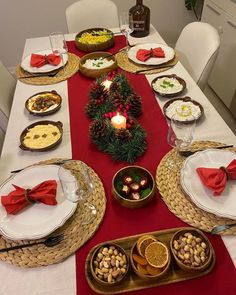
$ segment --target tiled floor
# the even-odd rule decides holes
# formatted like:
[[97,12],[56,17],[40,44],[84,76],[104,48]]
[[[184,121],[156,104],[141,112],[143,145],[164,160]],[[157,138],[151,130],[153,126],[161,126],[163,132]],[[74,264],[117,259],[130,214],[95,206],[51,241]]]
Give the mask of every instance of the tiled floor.
[[215,108],[224,120],[226,123],[234,133],[236,136],[236,120],[228,109],[223,103],[220,99],[210,87],[211,86],[206,86],[204,93],[212,104],[213,104]]

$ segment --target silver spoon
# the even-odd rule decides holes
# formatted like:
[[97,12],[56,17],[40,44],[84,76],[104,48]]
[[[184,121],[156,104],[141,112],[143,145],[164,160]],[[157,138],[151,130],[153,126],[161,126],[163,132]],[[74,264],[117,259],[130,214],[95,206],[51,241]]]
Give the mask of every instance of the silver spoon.
[[9,252],[7,251],[13,250],[20,249],[33,246],[36,245],[43,244],[47,247],[52,247],[58,244],[63,240],[64,236],[65,235],[61,234],[57,236],[48,237],[46,240],[38,242],[31,243],[20,245],[10,247],[6,248],[0,249],[0,253],[5,252]]
[[235,226],[236,226],[236,223],[234,223],[232,224],[220,225],[215,227],[211,230],[211,234],[216,234],[220,232],[231,228]]

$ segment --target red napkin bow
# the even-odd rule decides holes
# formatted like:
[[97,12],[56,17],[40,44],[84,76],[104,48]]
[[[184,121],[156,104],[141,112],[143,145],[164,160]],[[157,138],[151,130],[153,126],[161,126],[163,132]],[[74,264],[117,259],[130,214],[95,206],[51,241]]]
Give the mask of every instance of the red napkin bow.
[[55,66],[59,65],[61,61],[61,57],[57,55],[53,54],[45,55],[35,54],[31,54],[30,66],[39,68],[45,65],[46,64],[50,64]]
[[139,49],[136,54],[136,58],[139,60],[144,62],[145,61],[152,57],[164,58],[165,56],[164,50],[160,47],[158,47],[153,49],[151,48],[150,50],[144,49]]
[[196,169],[199,176],[204,185],[205,185],[209,188],[214,191],[214,195],[216,196],[221,194],[224,190],[227,180],[231,179],[232,180],[236,180],[236,159],[234,159],[227,167],[213,168],[206,168],[200,167]]
[[8,214],[15,214],[30,204],[32,204],[36,202],[41,202],[47,205],[57,205],[56,196],[57,182],[54,180],[47,180],[30,189],[25,189],[20,187],[13,184],[13,187],[16,189],[7,195],[1,197],[1,202],[2,204],[5,208]]

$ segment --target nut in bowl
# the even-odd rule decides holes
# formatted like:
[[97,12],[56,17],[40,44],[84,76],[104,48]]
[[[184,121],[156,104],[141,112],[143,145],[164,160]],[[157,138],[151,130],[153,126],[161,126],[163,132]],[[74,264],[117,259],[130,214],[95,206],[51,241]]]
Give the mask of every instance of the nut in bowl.
[[173,236],[171,240],[170,245],[171,251],[176,262],[181,269],[188,272],[200,272],[205,270],[211,263],[213,254],[213,250],[210,242],[204,234],[199,230],[191,228],[187,228],[176,232]]
[[127,273],[129,268],[129,261],[127,255],[124,250],[124,249],[117,245],[112,243],[108,244],[105,244],[96,248],[94,251],[90,261],[90,267],[92,275],[97,282],[103,285],[109,286],[110,285],[119,284],[123,280]]
[[138,166],[128,166],[121,169],[117,172],[113,178],[112,183],[112,192],[114,197],[122,206],[130,208],[139,208],[144,206],[148,204],[153,198],[155,194],[155,184],[154,179],[151,173],[146,169],[142,167]]
[[168,247],[163,243],[157,240],[154,236],[150,235],[141,236],[133,246],[131,250],[130,258],[132,267],[135,273],[140,277],[146,279],[157,279],[164,276],[167,272],[170,266],[171,260],[171,256]]
[[104,75],[110,72],[115,70],[117,67],[117,62],[115,57],[109,53],[105,52],[95,52],[86,55],[81,58],[80,63],[80,71],[83,75],[88,77],[91,78],[98,78],[99,76]]

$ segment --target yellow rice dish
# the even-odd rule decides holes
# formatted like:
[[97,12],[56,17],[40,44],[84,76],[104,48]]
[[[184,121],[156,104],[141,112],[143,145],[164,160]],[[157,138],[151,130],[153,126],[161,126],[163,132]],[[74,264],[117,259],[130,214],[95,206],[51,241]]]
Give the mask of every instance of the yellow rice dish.
[[106,30],[99,30],[101,31],[96,31],[86,32],[81,35],[77,40],[78,41],[85,44],[94,44],[103,43],[107,41],[112,38],[112,34]]
[[50,146],[59,140],[61,136],[61,133],[57,126],[50,124],[46,124],[48,125],[38,125],[31,128],[29,130],[26,134],[23,140],[23,143],[26,147],[34,149],[38,149]]

